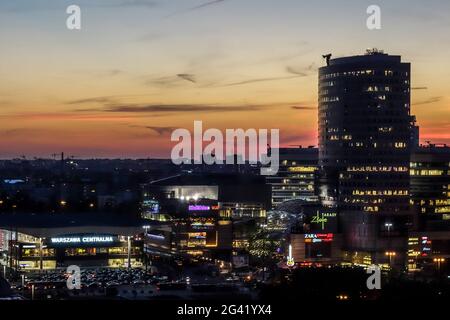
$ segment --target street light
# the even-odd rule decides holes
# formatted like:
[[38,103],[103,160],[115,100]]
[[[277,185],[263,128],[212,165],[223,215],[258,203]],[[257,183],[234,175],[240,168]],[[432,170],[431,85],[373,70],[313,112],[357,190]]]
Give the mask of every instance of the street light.
[[393,223],[391,222],[387,222],[383,225],[387,228],[388,238],[389,246],[390,244],[390,231],[393,226]]
[[437,262],[438,270],[440,272],[441,263],[445,262],[445,258],[434,258],[433,260],[436,264]]
[[127,255],[128,265],[128,269],[131,269],[131,236],[128,236],[127,239]]
[[393,223],[389,222],[386,222],[384,226],[387,228],[388,232],[389,235],[390,230],[393,226]]
[[392,263],[392,258],[396,256],[396,252],[392,251],[388,251],[384,253],[386,254],[385,255],[389,257],[389,264],[391,267]]

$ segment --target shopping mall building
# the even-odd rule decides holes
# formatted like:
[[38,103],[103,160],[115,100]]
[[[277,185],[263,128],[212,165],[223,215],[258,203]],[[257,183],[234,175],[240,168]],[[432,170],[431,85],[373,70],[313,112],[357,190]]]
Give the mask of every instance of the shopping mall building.
[[2,253],[2,263],[14,269],[53,269],[57,267],[64,267],[69,265],[121,267],[142,265],[142,237],[145,226],[148,230],[148,223],[143,220],[109,215],[87,215],[83,214],[75,215],[30,215],[18,214],[16,215],[0,215],[0,249]]

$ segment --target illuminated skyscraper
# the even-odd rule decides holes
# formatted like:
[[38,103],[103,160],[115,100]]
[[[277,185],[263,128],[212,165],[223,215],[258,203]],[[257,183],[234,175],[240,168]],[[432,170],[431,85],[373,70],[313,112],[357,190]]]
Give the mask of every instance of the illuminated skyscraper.
[[[337,208],[341,227],[345,238],[345,249],[354,257],[357,252],[365,262],[401,264],[405,259],[407,229],[413,224],[409,202],[409,164],[413,123],[414,119],[410,114],[410,64],[402,62],[400,56],[389,55],[375,49],[369,51],[364,55],[331,59],[327,60],[327,65],[319,69],[319,160],[320,174],[319,195],[324,205]],[[387,256],[387,252],[396,252],[395,258]]]

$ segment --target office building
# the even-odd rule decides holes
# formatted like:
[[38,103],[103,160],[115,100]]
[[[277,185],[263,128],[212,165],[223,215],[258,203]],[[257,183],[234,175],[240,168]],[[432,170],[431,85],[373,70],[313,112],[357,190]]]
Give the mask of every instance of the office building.
[[408,244],[408,270],[413,271],[417,270],[434,271],[441,269],[448,268],[445,262],[450,258],[450,235],[448,231],[450,227],[450,146],[433,144],[429,143],[428,145],[422,145],[414,150],[411,156],[410,172],[411,182],[411,203],[414,209],[417,213],[418,225],[418,230],[409,235]]
[[305,148],[279,148],[279,169],[277,174],[272,176],[266,176],[266,182],[272,186],[272,208],[274,209],[280,204],[287,201],[293,200],[316,201],[317,197],[315,194],[315,176],[318,166],[318,149],[312,146]]
[[[319,69],[319,196],[323,205],[330,208],[337,208],[341,228],[344,235],[344,250],[348,252],[348,257],[355,258],[355,252],[362,259],[371,263],[386,263],[402,265],[406,262],[407,233],[413,222],[409,201],[409,163],[414,123],[414,119],[410,114],[410,64],[401,61],[401,57],[387,54],[374,48],[363,55],[329,59],[327,65]],[[388,252],[395,252],[395,258],[389,257]]]
[[429,144],[418,148],[412,153],[410,166],[411,166],[410,174],[411,178],[411,200],[413,205],[417,207],[421,221],[445,220],[450,220],[450,147],[443,145]]

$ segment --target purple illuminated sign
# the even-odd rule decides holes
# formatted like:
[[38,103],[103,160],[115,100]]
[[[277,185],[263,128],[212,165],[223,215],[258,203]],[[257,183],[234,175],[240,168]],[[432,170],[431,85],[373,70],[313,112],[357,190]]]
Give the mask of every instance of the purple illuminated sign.
[[210,207],[209,206],[201,205],[189,205],[188,210],[191,211],[209,211],[210,209]]

